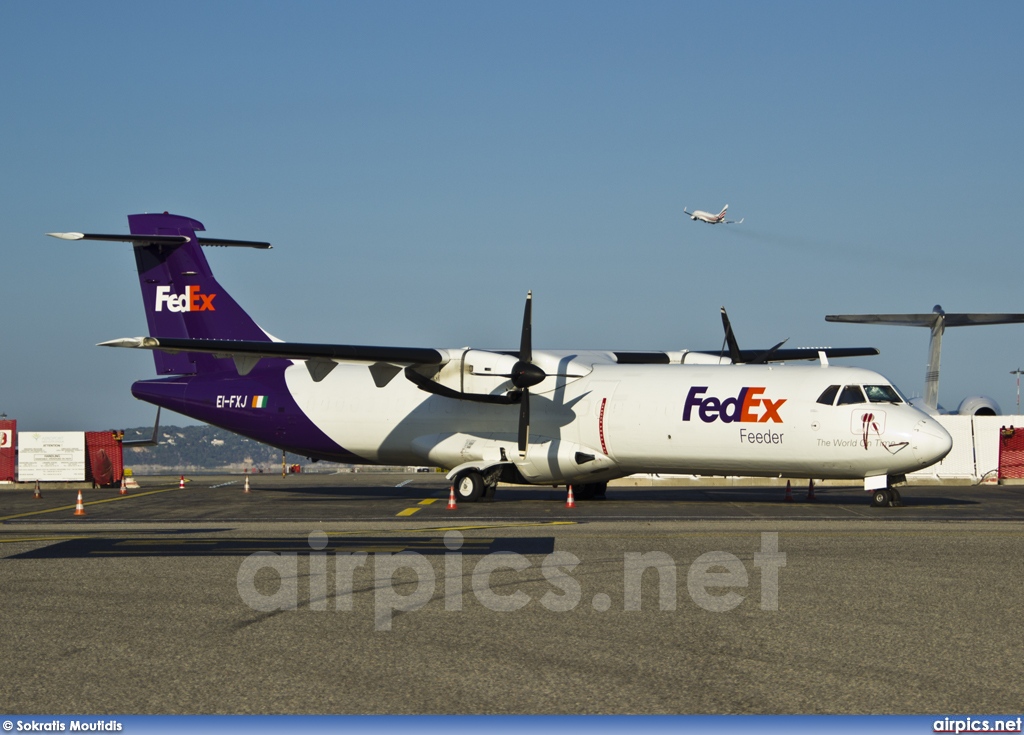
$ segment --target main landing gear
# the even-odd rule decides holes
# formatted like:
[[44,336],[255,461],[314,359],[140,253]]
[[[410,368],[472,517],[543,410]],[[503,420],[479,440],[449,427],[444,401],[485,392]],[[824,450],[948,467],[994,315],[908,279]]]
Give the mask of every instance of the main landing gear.
[[585,483],[583,484],[572,484],[574,499],[579,500],[606,499],[607,483]]
[[463,502],[474,502],[484,497],[489,497],[493,495],[497,483],[489,484],[481,473],[474,470],[470,470],[462,473],[455,478],[453,483],[456,499]]
[[[454,478],[453,487],[457,502],[474,502],[484,498],[492,498],[495,493],[500,472],[482,472],[472,469],[460,473]],[[607,483],[595,483],[572,484],[573,491],[575,500],[605,499]]]

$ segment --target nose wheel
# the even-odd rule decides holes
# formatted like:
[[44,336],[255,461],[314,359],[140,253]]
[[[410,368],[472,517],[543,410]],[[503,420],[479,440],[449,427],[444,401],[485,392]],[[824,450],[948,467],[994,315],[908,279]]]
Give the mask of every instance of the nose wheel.
[[872,507],[902,507],[903,503],[899,491],[895,488],[887,488],[883,489],[875,490],[872,495],[871,504]]

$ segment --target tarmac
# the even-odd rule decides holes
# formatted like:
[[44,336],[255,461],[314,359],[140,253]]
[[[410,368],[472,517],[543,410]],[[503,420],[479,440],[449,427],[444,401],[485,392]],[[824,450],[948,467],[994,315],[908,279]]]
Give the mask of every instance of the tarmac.
[[40,501],[26,484],[0,488],[0,554],[3,710],[23,714],[246,713],[738,713],[1019,713],[1024,650],[1024,489],[1000,486],[904,488],[904,508],[871,508],[863,490],[823,486],[808,503],[806,487],[793,487],[794,503],[778,487],[610,487],[607,498],[565,507],[565,489],[501,487],[495,499],[448,509],[446,480],[433,473],[330,475],[254,475],[247,495],[240,475],[192,476],[181,490],[176,477],[141,477],[139,490],[84,490],[85,517],[73,516],[77,489],[43,485]]

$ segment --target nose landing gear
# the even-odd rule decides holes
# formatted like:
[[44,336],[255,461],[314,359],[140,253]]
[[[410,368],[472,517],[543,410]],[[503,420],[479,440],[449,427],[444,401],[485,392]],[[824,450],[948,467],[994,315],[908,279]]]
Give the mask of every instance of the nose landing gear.
[[891,485],[886,488],[877,489],[872,492],[871,503],[871,507],[903,507],[903,502],[899,490]]

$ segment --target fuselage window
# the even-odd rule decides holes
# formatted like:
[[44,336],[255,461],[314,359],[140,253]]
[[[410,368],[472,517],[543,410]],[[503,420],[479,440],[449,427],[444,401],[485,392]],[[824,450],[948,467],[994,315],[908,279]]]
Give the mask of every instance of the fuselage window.
[[833,405],[840,386],[836,385],[831,385],[824,390],[817,400],[817,403],[831,406]]
[[839,397],[837,405],[844,405],[866,403],[863,391],[859,385],[849,385],[844,387]]
[[903,402],[897,391],[892,386],[886,385],[865,385],[864,388],[869,401],[875,403],[901,403]]

